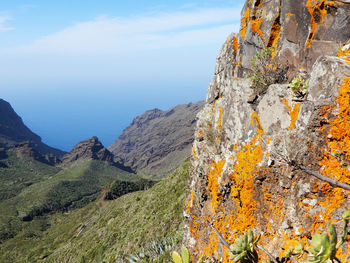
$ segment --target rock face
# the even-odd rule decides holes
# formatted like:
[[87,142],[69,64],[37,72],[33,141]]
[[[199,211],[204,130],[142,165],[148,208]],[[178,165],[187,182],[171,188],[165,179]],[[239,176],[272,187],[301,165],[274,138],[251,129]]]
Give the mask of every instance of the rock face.
[[43,155],[48,154],[52,154],[58,157],[63,156],[65,152],[48,146],[42,142],[40,137],[34,133],[23,123],[22,119],[18,116],[9,103],[1,99],[0,100],[0,147],[5,147],[7,148],[12,147],[21,142],[26,142],[30,143],[32,147]]
[[195,125],[195,117],[204,104],[204,102],[198,102],[177,106],[167,111],[162,111],[158,109],[150,110],[135,118],[129,127],[127,127],[114,143],[109,148],[120,162],[130,167],[139,174],[154,177],[160,178],[170,174],[174,170],[190,156],[191,148],[194,139],[193,136]]
[[59,158],[52,154],[43,155],[39,153],[36,149],[35,145],[32,144],[28,142],[24,142],[22,143],[18,143],[9,150],[15,152],[18,157],[24,160],[29,161],[33,161],[33,160],[37,161],[54,166],[55,165],[59,164],[61,162]]
[[[184,217],[188,219],[185,234],[185,242],[195,260],[204,254],[209,262],[230,262],[228,250],[220,241],[210,224],[216,229],[229,244],[249,229],[264,234],[259,243],[276,257],[283,257],[283,252],[301,242],[307,245],[311,236],[317,231],[324,231],[328,222],[334,223],[340,220],[345,207],[350,208],[349,191],[328,184],[311,175],[309,171],[349,184],[350,180],[350,134],[350,3],[346,1],[329,1],[319,0],[297,1],[275,0],[269,1],[247,0],[242,11],[242,22],[239,34],[229,36],[219,53],[214,77],[208,88],[206,104],[198,116],[191,160],[190,191]],[[250,61],[258,50],[267,47],[273,48],[272,58],[283,67],[287,65],[289,81],[300,72],[309,78],[308,93],[301,99],[292,91],[289,84],[273,84],[256,99],[252,100],[254,93],[251,80],[243,77],[252,70]],[[348,246],[343,246],[337,255],[341,262],[350,262]],[[261,261],[270,259],[258,251]],[[336,224],[340,234],[342,225]]]
[[72,163],[78,160],[79,159],[88,159],[95,160],[106,161],[110,163],[114,163],[114,157],[112,153],[104,147],[102,143],[100,142],[96,136],[95,136],[90,139],[85,140],[80,142],[68,153],[64,156],[62,160],[62,164],[65,165]]

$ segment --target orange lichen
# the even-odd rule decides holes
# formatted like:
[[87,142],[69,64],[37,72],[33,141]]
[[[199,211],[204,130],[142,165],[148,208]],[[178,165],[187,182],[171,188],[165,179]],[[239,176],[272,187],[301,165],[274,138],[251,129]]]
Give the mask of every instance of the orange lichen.
[[196,153],[194,145],[192,147],[192,156],[196,159],[198,159]]
[[340,49],[337,54],[338,57],[343,59],[344,60],[349,64],[350,64],[350,48],[346,49]]
[[198,138],[204,135],[204,132],[203,131],[199,131],[198,136],[197,134],[197,138]]
[[218,162],[214,161],[210,166],[210,171],[208,175],[208,188],[210,192],[211,196],[211,202],[210,200],[211,207],[214,211],[218,208],[219,202],[219,186],[218,181],[219,177],[221,177],[223,169],[224,164],[225,166],[225,161],[223,160],[219,160]]
[[249,7],[248,7],[245,13],[245,14],[241,20],[241,23],[240,36],[243,40],[244,39],[246,31],[246,29],[248,25],[250,17],[250,11]]
[[238,38],[236,37],[235,36],[232,40],[232,44],[235,51],[236,53],[238,50],[239,46],[238,42]]
[[264,19],[252,19],[251,22],[251,28],[252,32],[256,33],[260,36],[263,41],[264,41],[264,36],[262,30],[260,28],[261,24],[263,23]]
[[[328,111],[335,113],[336,117],[328,123],[327,147],[324,151],[322,160],[319,163],[323,175],[334,179],[344,183],[350,184],[350,171],[348,168],[348,164],[350,160],[350,89],[350,77],[344,79],[344,82],[338,92],[336,107],[327,107]],[[319,203],[324,209],[314,216],[311,230],[316,231],[324,228],[327,222],[335,222],[332,218],[334,211],[338,208],[342,208],[347,197],[348,193],[341,188],[333,187],[325,183],[321,183],[316,186],[324,194],[325,198]],[[344,255],[340,255],[339,257],[344,257]]]
[[192,208],[194,200],[194,190],[191,190],[190,199],[187,204],[186,208],[186,212],[189,214],[190,213],[190,209]]
[[277,51],[279,38],[280,36],[281,29],[280,18],[280,13],[279,13],[274,20],[271,30],[269,39],[267,45],[268,48],[273,48],[273,50],[271,56],[272,60],[275,56]]
[[298,118],[300,111],[301,104],[300,103],[296,103],[293,107],[289,106],[288,102],[284,97],[283,99],[284,105],[288,108],[291,119],[290,125],[288,129],[291,130],[293,130],[295,128],[295,124]]
[[258,0],[260,1],[256,1],[254,5],[254,9],[252,11],[251,29],[252,32],[256,33],[260,36],[264,43],[264,35],[261,29],[260,28],[261,24],[263,23],[264,19],[260,18],[258,18],[257,11],[263,5],[262,1]]
[[327,11],[330,7],[338,5],[334,2],[336,1],[322,0],[307,0],[306,5],[307,9],[311,16],[311,30],[309,33],[309,35],[305,46],[306,48],[310,48],[315,36],[316,31],[318,27],[318,26],[322,25],[327,15]]
[[222,128],[222,109],[220,106],[219,111],[219,115],[218,119],[216,123],[217,125],[217,129],[221,130]]
[[[232,168],[232,172],[228,177],[228,179],[224,179],[223,174],[223,168],[226,163],[224,160],[214,161],[209,165],[208,186],[210,197],[205,214],[203,214],[200,222],[207,228],[206,221],[211,222],[223,237],[230,243],[234,242],[234,239],[249,229],[254,228],[257,224],[256,217],[256,202],[254,199],[254,185],[255,175],[259,170],[258,164],[261,162],[264,154],[260,144],[263,131],[259,119],[259,117],[255,111],[251,117],[251,125],[256,128],[257,134],[246,144],[240,144],[235,146],[238,152],[235,157],[235,162]],[[213,257],[222,262],[230,262],[227,248],[223,247],[218,240],[218,238],[213,231],[205,232],[196,224],[198,221],[192,220],[193,223],[189,224],[192,238],[198,237],[194,251],[198,251],[198,254],[203,254],[207,257]],[[220,185],[226,180],[230,180],[231,189],[231,193],[229,197],[229,202],[236,208],[234,213],[223,206],[223,197],[220,192]]]

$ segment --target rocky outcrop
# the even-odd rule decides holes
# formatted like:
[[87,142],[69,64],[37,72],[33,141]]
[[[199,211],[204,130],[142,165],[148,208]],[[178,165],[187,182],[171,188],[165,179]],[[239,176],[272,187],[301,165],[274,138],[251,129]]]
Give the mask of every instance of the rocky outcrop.
[[150,110],[135,118],[132,122],[109,148],[120,162],[130,167],[139,174],[147,176],[160,178],[170,174],[173,171],[190,156],[191,148],[194,139],[193,136],[195,125],[195,117],[204,104],[204,102],[198,102],[177,106],[167,111],[162,111],[158,109]]
[[[350,180],[350,134],[350,41],[350,5],[345,1],[310,0],[306,1],[271,1],[247,0],[243,8],[241,29],[238,35],[232,34],[225,43],[219,53],[214,77],[209,86],[206,104],[199,114],[193,147],[189,194],[185,214],[187,221],[185,241],[195,259],[205,255],[208,262],[229,262],[228,249],[213,230],[213,226],[229,244],[249,229],[263,234],[260,244],[273,254],[275,258],[283,256],[284,252],[300,242],[307,245],[311,236],[317,231],[324,231],[328,222],[333,223],[338,222],[345,207],[350,208],[349,192],[324,182],[311,175],[315,173],[349,184]],[[309,79],[308,92],[302,99],[292,91],[289,84],[273,84],[262,94],[256,95],[251,81],[243,76],[253,70],[250,61],[258,50],[267,47],[273,48],[272,59],[282,67],[288,67],[288,80],[293,79],[300,71]],[[343,262],[350,262],[348,246],[343,246],[337,255]],[[265,254],[259,251],[260,259],[268,260]],[[340,232],[342,224],[335,224]]]
[[75,145],[73,149],[63,157],[62,162],[60,166],[64,167],[72,164],[79,160],[93,160],[104,161],[108,163],[113,166],[115,166],[122,170],[132,173],[135,173],[132,169],[119,162],[114,160],[114,155],[107,149],[103,145],[95,135],[90,139],[84,140]]
[[50,165],[54,166],[55,165],[59,164],[61,162],[59,158],[52,154],[43,155],[37,151],[35,145],[32,144],[28,142],[23,142],[15,145],[16,146],[11,147],[10,151],[14,152],[17,156],[18,157],[26,161],[36,161]]
[[62,162],[63,166],[74,162],[78,160],[79,159],[87,159],[105,161],[110,162],[108,163],[113,163],[114,157],[112,153],[104,147],[102,143],[100,142],[96,136],[95,136],[90,139],[89,139],[82,141],[75,145],[73,149],[63,157]]
[[40,137],[34,133],[23,123],[22,119],[18,116],[9,103],[1,99],[0,100],[0,147],[10,148],[21,142],[29,142],[34,149],[44,155],[48,154],[48,155],[52,154],[57,157],[62,157],[65,152],[48,146],[42,142]]

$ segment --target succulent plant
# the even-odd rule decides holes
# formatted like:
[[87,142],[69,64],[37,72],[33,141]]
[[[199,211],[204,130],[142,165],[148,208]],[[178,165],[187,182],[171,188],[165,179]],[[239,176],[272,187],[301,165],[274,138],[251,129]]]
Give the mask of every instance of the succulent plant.
[[256,249],[256,245],[259,240],[261,236],[260,235],[256,237],[251,229],[250,231],[249,229],[248,233],[244,233],[244,235],[236,239],[235,243],[234,244],[230,246],[230,259],[236,262],[240,261],[240,263],[254,263],[258,262],[258,255]]
[[300,75],[296,77],[295,77],[290,84],[290,87],[293,92],[298,95],[303,96],[307,93],[308,86],[309,82],[309,80],[307,80],[305,81]]
[[338,247],[342,244],[342,242],[337,244],[337,234],[334,225],[328,223],[328,234],[317,234],[313,236],[312,241],[312,246],[307,248],[308,252],[310,253],[310,257],[309,261],[306,262],[308,263],[330,263],[334,261],[336,252]]
[[290,258],[292,256],[299,256],[303,254],[304,249],[304,245],[301,243],[299,243],[296,247],[288,249],[285,253],[284,256],[284,258]]
[[189,263],[190,261],[190,257],[188,249],[184,246],[182,246],[181,252],[181,256],[175,251],[173,251],[172,256],[175,263]]

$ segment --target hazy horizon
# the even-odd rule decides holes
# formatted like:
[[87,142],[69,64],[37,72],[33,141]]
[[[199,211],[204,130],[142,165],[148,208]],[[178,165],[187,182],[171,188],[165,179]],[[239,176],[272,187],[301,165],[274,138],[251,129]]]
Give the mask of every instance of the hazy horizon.
[[107,0],[96,3],[83,1],[66,1],[48,2],[43,0],[23,1],[16,0],[1,4],[0,13],[0,34],[2,40],[0,44],[0,74],[1,98],[9,102],[31,130],[39,135],[46,144],[64,150],[68,151],[78,142],[96,135],[108,147],[131,122],[138,115],[149,109],[158,108],[165,110],[177,105],[205,99],[208,84],[213,75],[216,55],[228,35],[239,30],[241,8],[244,1],[178,1],[171,3],[164,1],[134,1],[124,2]]

